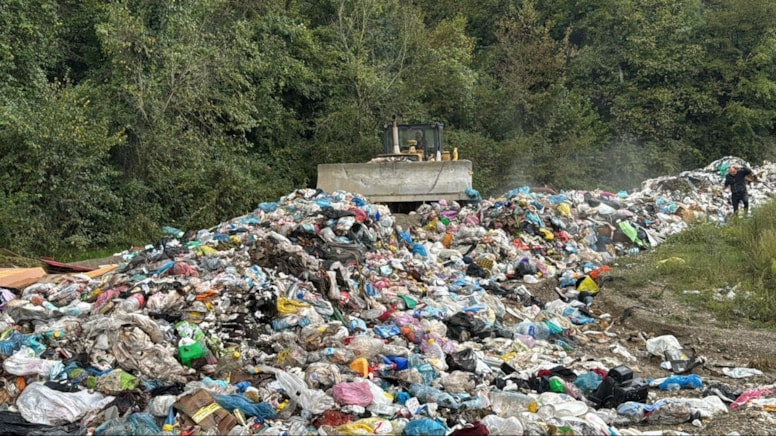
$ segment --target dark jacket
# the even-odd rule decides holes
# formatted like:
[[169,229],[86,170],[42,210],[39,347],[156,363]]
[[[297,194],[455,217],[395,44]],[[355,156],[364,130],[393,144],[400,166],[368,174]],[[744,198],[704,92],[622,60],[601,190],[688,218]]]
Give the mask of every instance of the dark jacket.
[[746,177],[752,174],[752,170],[746,167],[742,167],[737,171],[735,175],[727,174],[724,184],[724,188],[731,187],[731,193],[745,193],[747,190],[747,182]]

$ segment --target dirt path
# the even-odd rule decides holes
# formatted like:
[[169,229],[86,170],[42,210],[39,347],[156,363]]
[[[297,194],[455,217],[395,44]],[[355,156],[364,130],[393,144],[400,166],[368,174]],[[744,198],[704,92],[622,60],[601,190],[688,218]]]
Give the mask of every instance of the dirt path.
[[[691,371],[703,378],[704,387],[697,390],[681,390],[679,396],[658,391],[650,394],[658,398],[673,396],[700,398],[705,397],[703,389],[719,383],[744,391],[754,388],[773,385],[776,380],[776,342],[774,332],[747,328],[744,323],[725,328],[707,311],[687,305],[669,291],[663,291],[659,285],[647,284],[641,289],[623,289],[616,280],[603,287],[592,308],[593,313],[599,315],[606,313],[612,316],[609,331],[617,335],[615,339],[636,357],[638,361],[629,363],[636,373],[645,378],[657,378],[669,376],[670,372],[660,367],[661,359],[650,355],[646,350],[646,339],[663,335],[674,335],[686,350],[706,358],[706,364]],[[690,423],[668,426],[652,425],[640,426],[638,430],[676,430],[694,434],[729,434],[734,431],[743,434],[776,434],[776,413],[768,412],[758,408],[744,408],[704,421],[700,427]],[[722,372],[723,367],[752,367],[762,370],[764,375],[738,379],[730,378]]]

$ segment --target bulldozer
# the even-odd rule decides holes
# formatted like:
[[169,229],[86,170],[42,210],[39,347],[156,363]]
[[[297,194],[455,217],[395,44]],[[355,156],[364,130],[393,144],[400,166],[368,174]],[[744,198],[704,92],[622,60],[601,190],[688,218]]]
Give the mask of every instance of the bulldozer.
[[466,203],[474,200],[472,186],[472,161],[458,159],[457,148],[451,152],[444,148],[444,124],[437,122],[410,124],[399,124],[394,116],[392,123],[385,125],[383,129],[383,152],[366,163],[343,163],[321,164],[317,166],[317,188],[327,192],[343,191],[360,194],[370,202],[386,204],[394,211],[411,208],[425,202],[444,200]]

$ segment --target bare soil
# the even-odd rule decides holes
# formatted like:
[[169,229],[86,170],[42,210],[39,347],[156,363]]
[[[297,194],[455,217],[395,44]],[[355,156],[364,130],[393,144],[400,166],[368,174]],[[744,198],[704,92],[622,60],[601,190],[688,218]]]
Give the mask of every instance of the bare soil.
[[[650,403],[660,398],[677,396],[697,398],[704,398],[704,388],[719,383],[744,391],[754,388],[771,387],[776,380],[776,342],[774,332],[746,327],[745,321],[728,328],[722,327],[712,314],[700,308],[692,307],[680,300],[677,295],[663,289],[659,284],[649,283],[637,289],[623,287],[623,282],[616,280],[617,269],[610,273],[616,279],[605,284],[591,307],[591,312],[599,317],[598,322],[585,327],[585,329],[604,330],[617,335],[602,343],[588,342],[583,353],[601,358],[613,357],[630,367],[638,377],[652,379],[670,376],[671,372],[660,367],[661,359],[648,353],[646,349],[646,339],[663,335],[674,335],[686,350],[706,358],[706,363],[690,371],[702,377],[704,387],[697,389],[684,389],[676,393],[650,389]],[[776,434],[776,414],[756,407],[742,407],[700,422],[700,427],[689,422],[678,425],[639,425],[634,427],[641,431],[681,432],[700,435],[755,434]],[[752,367],[762,371],[763,375],[739,379],[730,378],[722,372],[723,367]],[[559,298],[551,280],[530,289],[534,296],[544,302]],[[610,348],[615,342],[623,346],[638,360],[629,361],[613,353]]]

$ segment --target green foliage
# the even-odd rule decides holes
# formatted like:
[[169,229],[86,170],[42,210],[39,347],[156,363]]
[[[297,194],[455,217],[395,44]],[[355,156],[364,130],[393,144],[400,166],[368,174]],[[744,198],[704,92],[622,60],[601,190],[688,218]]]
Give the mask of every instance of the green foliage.
[[124,140],[121,132],[112,132],[108,126],[109,121],[93,110],[87,97],[89,89],[75,88],[65,84],[52,84],[42,98],[33,104],[7,104],[0,108],[0,166],[6,170],[0,179],[3,218],[0,222],[0,244],[21,253],[43,253],[63,248],[82,249],[108,243],[114,230],[122,224],[117,212],[123,204],[113,191],[114,172],[108,163],[109,151]]
[[26,90],[34,91],[45,86],[47,69],[60,59],[58,32],[60,25],[57,14],[57,2],[50,0],[5,0],[0,5],[0,93],[5,94],[14,93]]
[[[208,227],[299,188],[315,186],[317,164],[327,162],[364,162],[381,152],[381,128],[395,113],[405,122],[444,121],[449,148],[458,147],[461,157],[473,159],[475,188],[487,195],[498,195],[519,185],[551,185],[558,189],[627,189],[648,178],[697,168],[725,155],[738,155],[752,162],[776,159],[773,100],[776,94],[776,5],[770,0],[607,0],[451,1],[348,0],[235,2],[230,0],[175,1],[9,0],[0,3],[0,148],[4,170],[0,177],[0,243],[27,253],[90,249],[96,246],[144,242],[158,236],[159,226]],[[754,287],[772,287],[772,272],[753,279]],[[771,270],[772,258],[759,253],[758,271]]]
[[770,202],[755,210],[751,219],[732,219],[728,225],[722,226],[711,223],[701,223],[670,237],[665,243],[646,253],[628,258],[629,268],[624,270],[624,287],[641,287],[645,283],[658,283],[668,291],[678,294],[694,306],[711,310],[720,321],[745,318],[760,324],[776,325],[776,272],[774,268],[776,260],[776,225],[771,218],[776,211],[776,202]]

